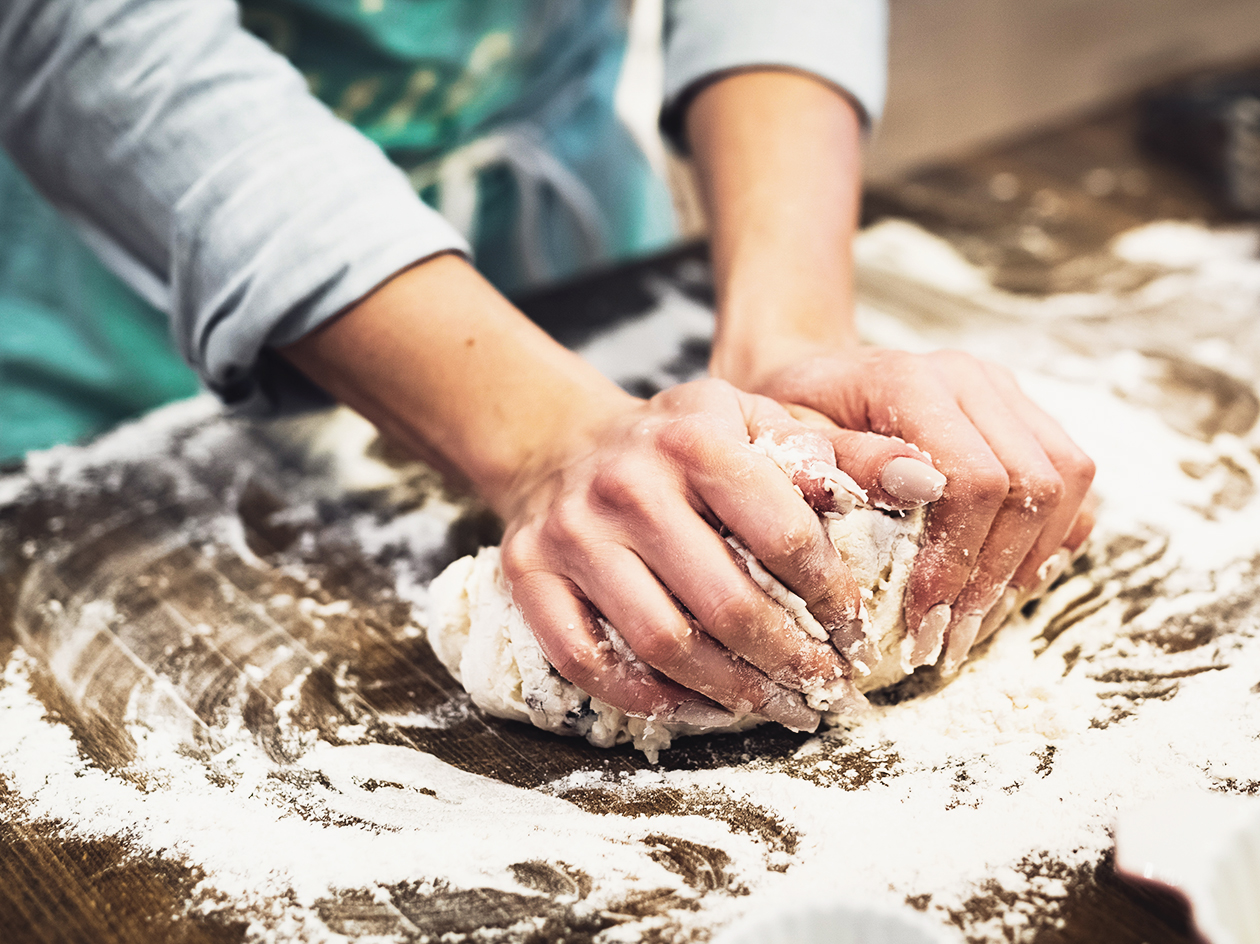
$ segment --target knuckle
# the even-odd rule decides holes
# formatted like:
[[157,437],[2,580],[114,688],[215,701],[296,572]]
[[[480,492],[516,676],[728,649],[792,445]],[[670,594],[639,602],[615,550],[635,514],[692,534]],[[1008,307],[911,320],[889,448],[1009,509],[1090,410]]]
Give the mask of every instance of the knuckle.
[[818,536],[819,527],[816,519],[811,515],[809,519],[795,515],[791,520],[787,521],[774,533],[768,536],[763,553],[767,561],[782,562],[798,559],[804,552],[811,550]]
[[624,523],[654,524],[665,518],[664,508],[669,504],[664,497],[661,485],[661,476],[652,474],[637,463],[616,463],[600,470],[592,481],[591,494],[595,508],[605,513],[600,516],[606,520],[610,513]]
[[583,543],[589,526],[590,516],[580,504],[569,500],[558,504],[552,508],[540,528],[540,539],[542,544],[554,547],[571,547]]
[[1068,441],[1060,444],[1056,450],[1048,453],[1050,460],[1065,484],[1067,490],[1083,492],[1087,490],[1094,478],[1096,471],[1096,466],[1093,460],[1074,443]]
[[819,613],[837,613],[855,617],[860,609],[862,601],[860,592],[855,582],[845,572],[844,579],[834,579],[826,581],[824,593],[810,606],[815,615]]
[[1011,387],[1018,387],[1016,376],[1013,371],[1004,365],[988,362],[984,362],[983,366],[992,377]]
[[724,643],[738,640],[748,635],[750,630],[757,625],[760,615],[760,609],[751,595],[737,594],[723,596],[712,608],[707,628],[712,636]]
[[1061,502],[1065,489],[1064,482],[1056,473],[1030,473],[1013,479],[1007,501],[1033,515],[1046,516]]
[[922,372],[922,365],[915,356],[907,352],[898,350],[882,350],[874,357],[873,366],[878,373],[894,379],[900,384],[914,383]]
[[635,475],[628,462],[605,464],[593,474],[590,487],[592,495],[603,505],[615,509],[621,509],[637,506],[642,499]]
[[953,369],[974,370],[981,368],[979,360],[969,353],[956,349],[945,349],[935,353],[933,357]]
[[883,348],[872,352],[872,363],[884,368],[910,368],[917,359],[916,356],[907,351],[891,348]]
[[665,627],[649,626],[639,635],[632,647],[636,655],[642,660],[668,674],[672,668],[686,664],[688,648],[685,641]]
[[518,535],[503,542],[500,551],[500,559],[501,567],[505,577],[509,584],[514,583],[531,570],[529,562],[534,556],[528,548],[528,539]]
[[988,508],[996,508],[1004,502],[1010,491],[1011,481],[1007,471],[996,463],[986,463],[970,471],[964,483],[959,486],[956,493],[968,503]]
[[718,397],[728,396],[734,391],[734,387],[726,381],[719,378],[704,378],[667,388],[653,398],[654,405],[670,410],[687,410],[700,407]]
[[706,398],[715,397],[727,397],[736,393],[736,387],[723,378],[709,377],[694,382],[690,384],[680,385],[694,395]]
[[1071,479],[1082,491],[1088,489],[1096,474],[1096,463],[1087,455],[1078,449],[1068,461],[1064,477]]
[[662,454],[672,461],[682,464],[691,462],[706,453],[708,444],[713,438],[712,430],[699,414],[690,413],[672,420],[662,426],[658,439],[658,448]]

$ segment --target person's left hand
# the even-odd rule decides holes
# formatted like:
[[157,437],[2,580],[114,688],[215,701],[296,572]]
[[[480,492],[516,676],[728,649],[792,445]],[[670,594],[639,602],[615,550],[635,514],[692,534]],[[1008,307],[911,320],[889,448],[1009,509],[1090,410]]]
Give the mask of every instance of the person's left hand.
[[1023,394],[1010,370],[953,350],[920,355],[865,346],[819,352],[793,361],[746,388],[779,399],[799,419],[828,430],[840,466],[871,491],[875,503],[898,508],[898,496],[887,494],[887,471],[871,466],[883,453],[866,451],[869,432],[899,437],[925,451],[949,482],[929,510],[925,537],[906,594],[905,613],[909,631],[917,637],[912,660],[916,665],[934,662],[944,646],[943,671],[955,672],[975,641],[984,638],[1003,621],[1017,601],[1058,577],[1093,525],[1092,505],[1086,501],[1095,466],[1057,423]]
[[897,508],[899,499],[935,500],[943,481],[924,475],[924,465],[908,459],[909,479],[888,461],[873,433],[900,437],[926,451],[949,482],[928,512],[926,536],[907,590],[905,612],[909,631],[916,637],[913,664],[935,663],[945,645],[943,669],[955,671],[977,637],[997,626],[1021,596],[1056,577],[1090,530],[1091,512],[1083,507],[1094,466],[1055,422],[1022,394],[1009,371],[957,352],[916,355],[861,346],[854,321],[852,245],[860,210],[862,118],[852,100],[817,77],[768,69],[727,74],[698,91],[687,111],[686,126],[709,223],[717,318],[710,372],[749,392],[767,395],[830,431],[838,464],[884,505]]

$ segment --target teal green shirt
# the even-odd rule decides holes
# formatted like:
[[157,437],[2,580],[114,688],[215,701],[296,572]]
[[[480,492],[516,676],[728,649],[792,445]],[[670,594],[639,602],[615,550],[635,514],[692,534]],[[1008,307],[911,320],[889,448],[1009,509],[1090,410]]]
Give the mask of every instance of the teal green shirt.
[[[475,211],[469,236],[477,266],[506,293],[539,281],[563,277],[586,265],[661,248],[674,234],[668,193],[614,114],[613,95],[626,38],[616,2],[539,3],[534,0],[264,0],[242,4],[242,24],[295,64],[318,99],[380,146],[395,163],[416,178],[421,196],[441,208],[444,194],[433,178],[443,156],[504,127],[526,135],[570,171],[598,210],[598,238],[586,238],[563,194],[527,176],[528,194],[510,163],[492,162],[474,172]],[[55,443],[81,440],[154,406],[196,392],[199,383],[171,343],[167,317],[98,261],[74,232],[0,153],[0,462]],[[535,206],[527,235],[521,227],[522,202]]]
[[[195,387],[165,337],[164,312],[178,351],[204,384],[239,411],[274,412],[323,397],[270,353],[324,323],[405,266],[441,251],[471,251],[482,271],[507,292],[660,246],[672,236],[671,202],[613,112],[613,95],[624,46],[623,0],[258,0],[239,8],[233,0],[6,0],[0,6],[0,141],[13,162],[0,160],[0,461],[39,446],[80,438]],[[729,69],[779,65],[810,72],[846,91],[873,118],[883,99],[885,0],[666,0],[663,127],[677,145],[686,101],[703,83]]]
[[[621,0],[296,0],[244,0],[242,24],[291,61],[304,76],[313,94],[382,148],[392,161],[409,173],[423,198],[444,210],[447,202],[438,182],[440,159],[477,140],[507,129],[516,135],[505,145],[510,159],[514,149],[536,147],[559,162],[576,194],[537,177],[538,163],[494,159],[476,175],[478,193],[469,236],[478,267],[504,291],[512,292],[544,280],[563,277],[589,265],[661,248],[674,234],[672,207],[667,191],[617,117],[612,102],[625,48],[626,28]],[[542,240],[541,260],[529,257],[532,245]],[[527,232],[521,232],[522,212],[531,215]]]

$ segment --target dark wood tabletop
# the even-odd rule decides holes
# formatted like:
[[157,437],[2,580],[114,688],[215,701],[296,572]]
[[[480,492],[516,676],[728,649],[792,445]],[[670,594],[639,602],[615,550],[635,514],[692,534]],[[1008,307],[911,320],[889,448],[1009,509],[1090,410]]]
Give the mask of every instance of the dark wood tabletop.
[[[157,647],[151,655],[191,711],[189,742],[210,749],[216,715],[236,689],[239,662],[265,644],[273,622],[302,643],[301,651],[275,663],[256,685],[245,715],[253,735],[280,761],[290,748],[275,732],[274,710],[286,686],[308,671],[299,711],[304,725],[335,743],[341,726],[444,703],[460,690],[423,641],[400,632],[412,617],[393,589],[387,561],[366,559],[338,537],[337,522],[352,510],[329,498],[319,527],[288,525],[273,512],[284,507],[287,470],[282,461],[262,462],[247,487],[232,494],[250,554],[275,566],[258,568],[221,547],[210,557],[196,541],[180,544],[167,538],[239,485],[237,472],[208,458],[190,466],[191,478],[177,485],[152,469],[131,466],[93,495],[50,488],[0,509],[0,663],[17,643],[14,622],[19,612],[35,638],[56,638],[57,627],[37,624],[48,613],[20,599],[36,565],[48,598],[82,601],[95,588],[114,600],[132,648]],[[989,267],[998,286],[1016,293],[1043,294],[1121,286],[1144,277],[1105,252],[1112,237],[1143,222],[1174,219],[1220,222],[1229,217],[1192,177],[1143,153],[1135,140],[1136,107],[1129,103],[1008,144],[926,169],[866,194],[865,220],[908,218],[951,240],[970,260]],[[58,823],[25,819],[22,797],[0,778],[0,940],[4,944],[195,942],[238,942],[249,938],[248,918],[221,911],[201,915],[181,909],[201,877],[195,867],[165,857],[138,858],[122,838],[68,838]],[[527,893],[393,888],[388,903],[353,889],[319,903],[327,927],[353,939],[378,934],[409,940],[473,940],[486,929],[507,929],[524,916],[538,919],[528,941],[591,941],[617,919],[572,907],[583,879],[541,864],[523,863],[518,877]],[[379,739],[415,746],[460,769],[529,789],[555,781],[571,770],[598,768],[615,773],[651,769],[645,759],[628,747],[605,751],[474,713],[453,728],[379,729]],[[523,310],[565,343],[578,345],[654,304],[654,278],[707,305],[712,298],[704,247],[697,244],[522,298]],[[1107,857],[1062,876],[1068,896],[1034,935],[1039,944],[1099,942],[1163,944],[1192,941],[1185,904],[1172,895],[1122,880]],[[124,724],[128,701],[145,683],[142,670],[105,644],[77,692],[36,670],[31,684],[51,717],[70,725],[84,757],[105,770],[124,770],[136,751]],[[582,809],[644,815],[683,812],[716,818],[790,852],[798,838],[765,810],[670,788],[629,798],[576,787],[563,796]],[[787,759],[808,737],[780,729],[681,741],[660,758],[665,770],[717,769],[752,757]],[[693,888],[712,889],[724,883],[722,853],[664,835],[656,858]],[[470,502],[430,570],[496,537],[496,522]],[[311,590],[279,562],[300,558],[315,580],[320,601],[355,600],[354,614],[316,619],[291,603]],[[190,625],[213,620],[237,629],[209,644],[197,639],[172,647],[169,624],[176,616]],[[1014,904],[996,884],[977,893],[957,922],[961,929]],[[680,902],[643,896],[621,903],[625,913],[666,913]],[[679,378],[703,368],[708,349],[700,343],[678,353]],[[360,681],[348,702],[337,685],[336,667]],[[871,776],[869,758],[853,756],[855,777]],[[655,392],[646,380],[635,393]],[[38,563],[47,551],[56,566]]]

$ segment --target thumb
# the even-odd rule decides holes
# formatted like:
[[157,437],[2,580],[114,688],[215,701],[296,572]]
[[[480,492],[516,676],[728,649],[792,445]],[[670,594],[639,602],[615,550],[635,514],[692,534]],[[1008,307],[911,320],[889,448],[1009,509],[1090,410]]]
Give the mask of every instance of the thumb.
[[940,498],[947,481],[945,476],[936,469],[927,453],[896,437],[843,428],[818,411],[798,404],[789,404],[787,409],[792,417],[826,435],[833,449],[836,465],[850,476],[867,493],[869,503],[879,508],[894,510],[909,510]]
[[745,413],[749,435],[754,449],[767,456],[785,472],[810,506],[819,514],[843,515],[867,501],[867,495],[859,485],[837,467],[835,452],[827,433],[796,420],[778,402],[755,396],[752,408]]
[[850,475],[868,494],[869,503],[878,508],[897,510],[908,510],[936,500],[943,494],[947,479],[932,463],[929,455],[897,438],[870,432],[833,428],[828,435],[836,456],[836,465]]

